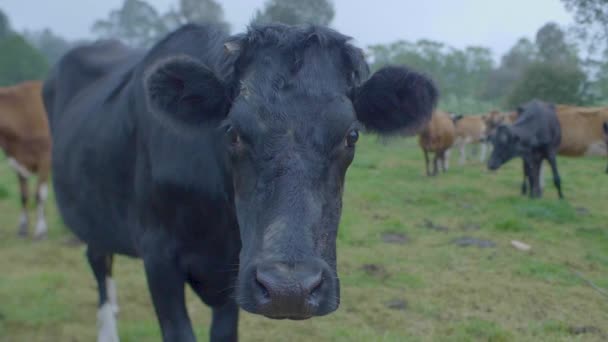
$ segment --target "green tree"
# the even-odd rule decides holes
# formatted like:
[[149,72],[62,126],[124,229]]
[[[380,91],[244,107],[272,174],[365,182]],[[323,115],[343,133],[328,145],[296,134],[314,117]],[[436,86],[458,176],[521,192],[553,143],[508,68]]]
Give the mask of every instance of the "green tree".
[[5,37],[8,36],[11,32],[10,22],[6,14],[1,10],[0,11],[0,39]]
[[525,38],[521,38],[517,42],[506,54],[502,56],[499,67],[491,71],[484,90],[482,94],[482,98],[491,101],[502,103],[507,95],[511,92],[515,84],[523,75],[525,70],[537,60],[537,49],[533,42]]
[[327,26],[331,23],[335,15],[334,3],[330,0],[310,0],[306,1],[300,0],[267,0],[264,6],[263,10],[257,10],[253,21],[263,23],[278,22],[291,25],[304,24],[311,24]]
[[596,42],[600,42],[605,48],[608,44],[608,1],[604,0],[562,0],[568,10],[574,13],[574,20],[578,26],[579,32],[583,38],[588,38]]
[[566,42],[566,36],[563,30],[555,23],[550,22],[546,24],[537,31],[535,43],[538,51],[538,56],[540,60],[548,63],[565,64],[579,64],[576,48],[572,45]]
[[47,28],[39,31],[29,31],[27,30],[23,32],[23,36],[28,42],[30,44],[41,52],[45,57],[50,66],[51,65],[55,64],[63,54],[69,50],[74,45],[53,32]]
[[178,7],[171,10],[162,17],[168,30],[172,30],[182,25],[189,23],[207,23],[211,22],[223,24],[228,29],[229,25],[224,18],[224,12],[222,6],[214,0],[179,0]]
[[107,19],[97,20],[92,27],[92,32],[102,38],[114,38],[119,39],[131,46],[140,48],[149,47],[167,32],[167,28],[156,9],[143,0],[124,0],[122,7],[111,11]]
[[582,70],[575,65],[569,64],[561,64],[541,62],[537,62],[528,67],[525,71],[523,76],[516,84],[513,90],[507,100],[507,104],[510,108],[514,108],[520,104],[528,101],[532,99],[539,99],[555,103],[568,104],[583,104],[585,101],[584,89],[586,81],[586,76]]
[[38,51],[27,43],[24,38],[16,34],[12,34],[8,36],[0,39],[0,67],[0,86],[7,86],[27,80],[38,79],[42,79],[46,74],[48,67],[46,60]]

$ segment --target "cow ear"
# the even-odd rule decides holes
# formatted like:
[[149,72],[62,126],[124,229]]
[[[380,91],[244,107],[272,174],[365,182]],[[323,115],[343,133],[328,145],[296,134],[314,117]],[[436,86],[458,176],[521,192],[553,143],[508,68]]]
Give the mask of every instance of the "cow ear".
[[368,129],[380,133],[389,133],[397,131],[413,134],[429,121],[438,99],[438,91],[431,79],[421,74],[402,67],[391,66],[383,68],[372,75],[372,77],[355,90],[352,99],[358,120]]
[[210,120],[224,118],[228,111],[230,104],[227,88],[213,72],[202,63],[188,56],[178,56],[163,60],[153,66],[144,74],[144,87],[148,105],[151,112],[174,123],[191,126],[198,125]]
[[608,135],[608,121],[606,122],[604,122],[603,125],[603,129],[605,134]]

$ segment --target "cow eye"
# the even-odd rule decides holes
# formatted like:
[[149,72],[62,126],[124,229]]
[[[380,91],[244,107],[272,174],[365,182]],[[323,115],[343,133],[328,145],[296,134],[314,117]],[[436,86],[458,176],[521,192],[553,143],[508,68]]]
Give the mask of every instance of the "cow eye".
[[345,141],[345,146],[348,147],[354,147],[359,138],[359,131],[356,129],[351,129],[346,136]]
[[231,145],[238,145],[240,142],[240,137],[238,133],[234,127],[230,125],[226,127],[225,131],[227,138]]

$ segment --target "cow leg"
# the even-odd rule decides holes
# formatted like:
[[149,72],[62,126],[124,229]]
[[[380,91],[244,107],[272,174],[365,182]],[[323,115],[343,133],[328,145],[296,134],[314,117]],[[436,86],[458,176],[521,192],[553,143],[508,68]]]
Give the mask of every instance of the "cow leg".
[[430,168],[429,163],[430,163],[428,153],[426,149],[424,151],[423,149],[425,160],[426,174],[427,176],[431,176],[430,172]]
[[438,164],[439,152],[435,152],[433,160],[433,171],[432,175],[435,176],[438,174]]
[[531,162],[529,163],[530,167],[530,197],[533,198],[538,198],[542,197],[542,190],[540,186],[540,172],[542,161],[543,160],[534,156]]
[[441,167],[442,171],[445,172],[447,171],[447,165],[446,167],[447,159],[447,151],[443,151],[440,153],[440,157]]
[[28,183],[27,178],[20,174],[18,174],[18,177],[20,189],[22,210],[20,216],[18,230],[18,236],[24,237],[28,235],[29,218],[28,213],[28,196],[29,198],[28,189]]
[[195,338],[185,304],[185,277],[176,264],[168,260],[167,256],[155,251],[144,257],[144,263],[148,285],[154,306],[161,328],[164,341],[194,342]]
[[238,340],[238,323],[239,309],[234,299],[230,298],[227,303],[220,307],[214,307],[210,334],[210,342],[218,342],[223,341],[230,342]]
[[45,180],[39,180],[38,183],[36,195],[37,211],[37,222],[34,235],[34,239],[41,239],[46,237],[48,232],[48,226],[46,221],[45,212],[45,204],[48,197],[48,186]]
[[552,171],[554,184],[558,192],[559,198],[562,199],[564,198],[561,187],[561,180],[557,166],[557,163],[555,155],[556,154],[550,153],[547,159],[548,159]]
[[488,148],[487,143],[483,142],[481,142],[480,145],[480,162],[483,163],[484,163],[486,159],[487,151]]
[[465,164],[466,162],[466,142],[463,140],[459,145],[460,156],[459,163],[461,166]]
[[99,307],[97,317],[98,336],[97,339],[98,342],[118,342],[119,340],[117,328],[117,324],[114,309],[109,297],[108,288],[109,283],[113,286],[113,282],[109,281],[111,275],[112,263],[112,256],[104,253],[100,253],[95,251],[89,246],[86,253],[88,260],[97,282],[99,298]]
[[449,149],[444,152],[443,160],[444,164],[443,162],[444,171],[447,171],[449,168],[449,163],[451,150]]
[[542,160],[540,163],[539,170],[540,168],[539,175],[539,186],[542,191],[544,189],[545,181],[545,166]]
[[521,188],[521,193],[522,195],[526,195],[527,193],[529,181],[530,173],[530,168],[528,163],[524,158],[523,160],[523,180]]

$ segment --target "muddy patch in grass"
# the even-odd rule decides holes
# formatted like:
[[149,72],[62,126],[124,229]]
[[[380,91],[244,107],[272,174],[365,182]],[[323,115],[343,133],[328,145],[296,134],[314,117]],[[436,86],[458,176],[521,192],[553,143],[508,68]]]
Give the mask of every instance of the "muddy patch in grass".
[[463,236],[452,240],[451,243],[461,247],[471,247],[488,248],[492,248],[496,247],[496,243],[490,240],[479,239],[477,238],[467,236]]
[[449,227],[435,223],[429,219],[424,219],[424,221],[421,225],[422,228],[425,228],[433,231],[442,232],[447,232],[450,230]]
[[374,278],[381,279],[385,279],[389,277],[390,275],[389,273],[384,266],[376,264],[364,264],[361,268],[365,273],[367,275]]
[[381,237],[383,242],[389,244],[405,244],[409,242],[408,238],[405,234],[401,233],[389,232],[384,232]]
[[387,308],[394,310],[404,311],[407,309],[408,305],[407,301],[403,299],[392,299],[385,304]]

